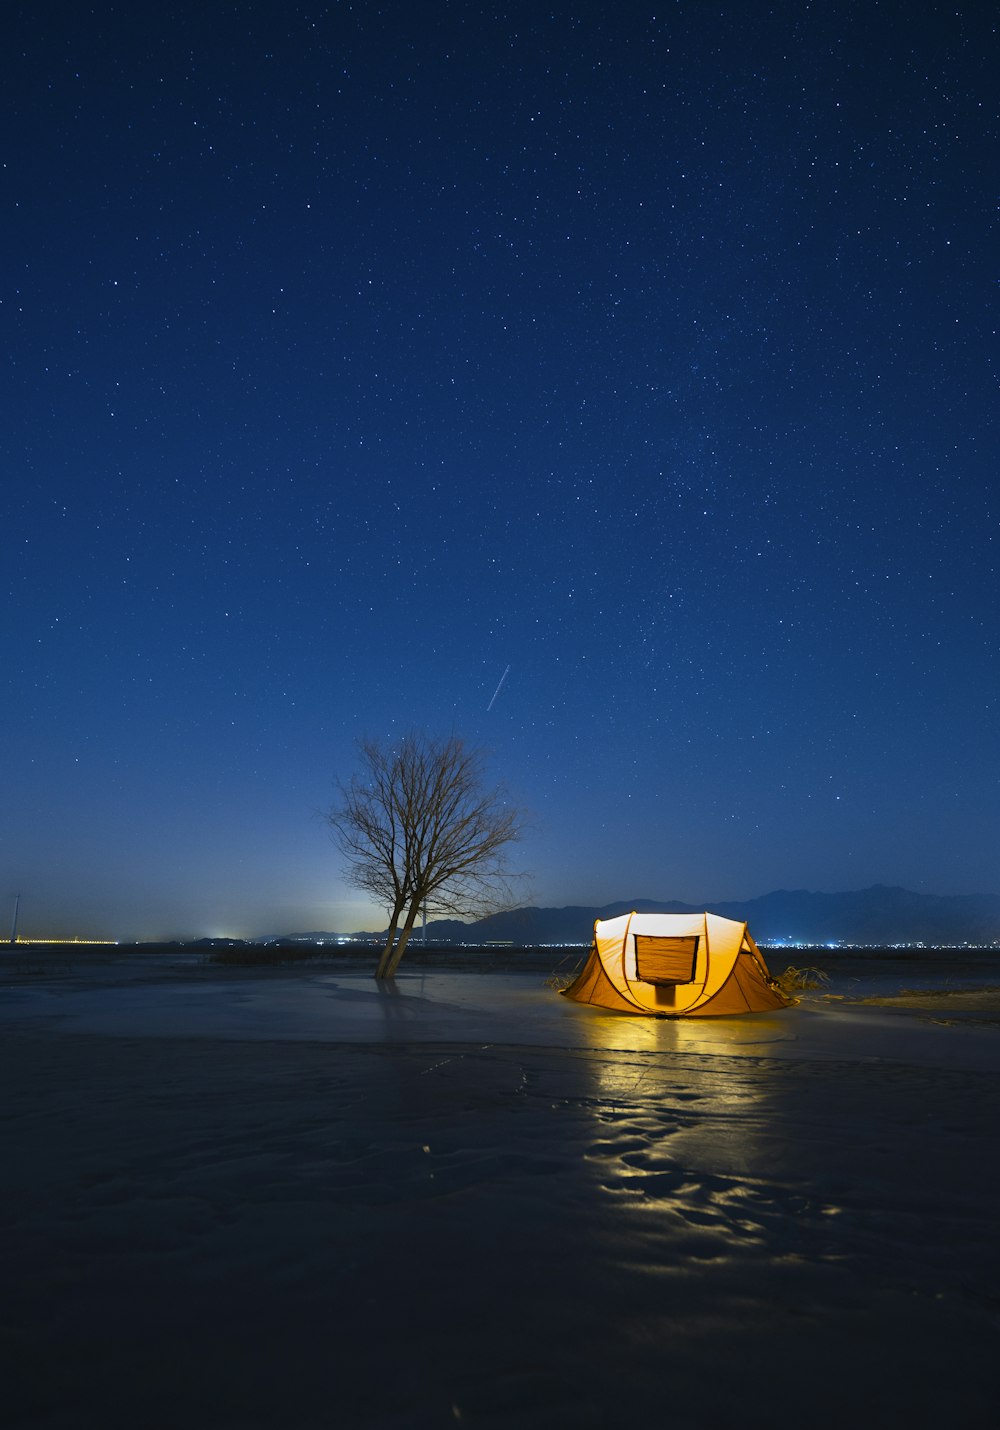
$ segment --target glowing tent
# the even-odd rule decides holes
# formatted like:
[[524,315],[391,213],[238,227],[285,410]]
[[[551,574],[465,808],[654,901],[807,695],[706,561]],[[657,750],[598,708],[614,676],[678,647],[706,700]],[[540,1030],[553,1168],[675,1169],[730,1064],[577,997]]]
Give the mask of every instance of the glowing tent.
[[771,978],[763,958],[745,924],[705,912],[688,914],[634,913],[595,923],[594,944],[583,970],[563,994],[576,1001],[635,1015],[676,1016],[723,1016],[783,1008],[792,1004]]

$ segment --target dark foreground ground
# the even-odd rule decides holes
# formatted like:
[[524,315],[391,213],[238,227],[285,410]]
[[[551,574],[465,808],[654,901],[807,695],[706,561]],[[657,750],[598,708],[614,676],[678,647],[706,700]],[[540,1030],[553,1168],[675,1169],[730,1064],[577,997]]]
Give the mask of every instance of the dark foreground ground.
[[[450,1013],[451,1040],[419,1041],[442,1002],[431,968],[400,982],[407,1015],[377,1042],[351,1041],[352,1007],[376,996],[364,982],[290,970],[234,970],[193,992],[205,1007],[239,989],[273,1009],[272,1024],[243,1035],[154,1036],[70,1031],[72,998],[113,999],[109,964],[61,975],[25,1002],[19,988],[42,974],[14,976],[0,1005],[3,1177],[0,1187],[0,1348],[7,1427],[195,1427],[216,1430],[340,1427],[722,1427],[967,1426],[994,1423],[1000,1310],[995,1209],[1000,1150],[1000,1033],[978,1018],[974,1025],[865,1004],[849,1009],[814,992],[798,1010],[738,1022],[730,1054],[685,1051],[678,1025],[608,1016],[558,1000],[544,985],[503,995],[548,1046],[461,1036],[468,999],[500,1002],[502,975],[487,971]],[[285,1037],[304,979],[316,977],[317,994],[346,1011],[331,1040]],[[122,1006],[122,1029],[161,986],[147,968]],[[170,970],[180,1009],[203,972]],[[766,1049],[770,1028],[783,1056],[755,1056],[751,1035]],[[648,1046],[627,1046],[638,1025],[654,1031]],[[953,964],[937,991],[957,991]],[[881,1029],[898,1056],[878,1056]]]

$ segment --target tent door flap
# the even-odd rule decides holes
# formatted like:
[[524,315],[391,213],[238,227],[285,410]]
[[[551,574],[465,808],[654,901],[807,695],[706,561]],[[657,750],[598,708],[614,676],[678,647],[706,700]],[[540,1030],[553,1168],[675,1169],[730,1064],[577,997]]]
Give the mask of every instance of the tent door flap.
[[635,940],[637,977],[642,981],[654,985],[666,986],[691,983],[695,981],[697,958],[700,935],[667,937],[637,934]]

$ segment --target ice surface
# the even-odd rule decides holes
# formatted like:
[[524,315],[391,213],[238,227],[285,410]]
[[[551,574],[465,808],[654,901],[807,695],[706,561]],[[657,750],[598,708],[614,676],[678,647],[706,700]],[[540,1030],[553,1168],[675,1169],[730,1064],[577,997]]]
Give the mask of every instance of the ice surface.
[[448,1042],[542,1046],[582,1050],[683,1053],[792,1059],[899,1060],[947,1066],[1000,1067],[1000,1029],[962,1029],[904,1019],[887,1010],[830,1001],[824,993],[806,993],[798,1007],[773,1013],[728,1018],[661,1020],[608,1013],[561,998],[536,974],[488,973],[475,975],[428,970],[402,975],[392,984],[379,986],[369,974],[304,973],[300,970],[284,977],[260,977],[246,971],[225,976],[91,988],[78,981],[66,989],[18,986],[0,991],[0,1019],[60,1026],[66,1030],[114,1034],[362,1043],[421,1043]]
[[122,982],[73,977],[60,986],[8,986],[0,996],[3,1174],[0,1184],[0,1342],[5,1348],[4,1423],[14,1430],[56,1430],[86,1424],[154,1430],[420,1430],[461,1425],[491,1430],[616,1430],[633,1424],[782,1430],[904,1423],[910,1429],[990,1423],[995,1406],[995,1349],[1000,1320],[994,1190],[1000,1161],[1000,1032],[809,997],[795,1010],[740,1019],[666,1022],[605,1014],[562,1000],[536,976],[413,971],[387,992],[362,973],[238,972]]

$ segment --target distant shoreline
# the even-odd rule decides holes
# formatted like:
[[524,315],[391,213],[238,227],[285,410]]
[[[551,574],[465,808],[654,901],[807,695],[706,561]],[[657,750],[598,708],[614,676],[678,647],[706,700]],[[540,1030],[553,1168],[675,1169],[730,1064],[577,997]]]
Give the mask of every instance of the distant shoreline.
[[[202,955],[213,960],[239,962],[239,955],[246,954],[254,961],[288,962],[376,956],[382,946],[378,941],[337,939],[327,941],[198,939],[161,941],[53,940],[25,939],[0,943],[0,954],[76,954],[93,957]],[[830,942],[798,943],[757,941],[769,958],[799,960],[808,955],[823,959],[852,958],[916,958],[950,953],[1000,958],[1000,943],[945,942],[879,943]],[[590,942],[517,943],[503,942],[469,943],[413,940],[406,950],[405,964],[431,959],[508,958],[521,962],[524,957],[586,951]]]

